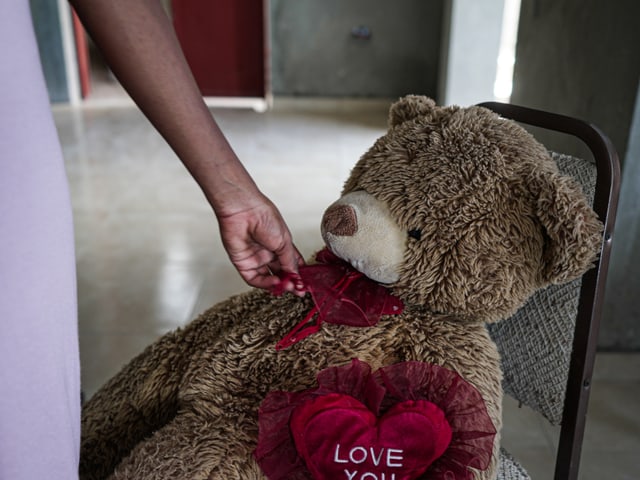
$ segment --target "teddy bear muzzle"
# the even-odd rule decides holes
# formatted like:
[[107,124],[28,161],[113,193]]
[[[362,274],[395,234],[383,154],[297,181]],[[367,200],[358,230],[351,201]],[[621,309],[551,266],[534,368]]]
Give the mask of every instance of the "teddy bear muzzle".
[[335,254],[371,279],[380,283],[389,284],[397,281],[406,249],[407,233],[399,227],[385,204],[365,191],[354,191],[345,195],[328,207],[323,216],[321,224],[322,236],[328,248]]

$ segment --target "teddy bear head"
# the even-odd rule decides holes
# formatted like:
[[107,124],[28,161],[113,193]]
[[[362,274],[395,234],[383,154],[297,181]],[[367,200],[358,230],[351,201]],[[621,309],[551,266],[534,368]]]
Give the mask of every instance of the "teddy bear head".
[[552,283],[561,283],[580,276],[595,261],[603,227],[575,181],[561,174],[545,148],[520,126],[482,107],[439,107],[428,97],[407,96],[392,105],[389,116],[389,129],[357,162],[344,186],[342,197],[328,208],[322,219],[322,237],[331,251],[373,280],[385,284],[408,305],[420,305],[437,314],[455,315],[463,321],[495,321],[510,315],[537,289]]

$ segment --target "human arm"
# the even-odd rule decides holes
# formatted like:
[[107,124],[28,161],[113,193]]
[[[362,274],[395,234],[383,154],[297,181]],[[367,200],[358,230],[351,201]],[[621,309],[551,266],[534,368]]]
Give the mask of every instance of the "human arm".
[[[223,243],[231,260],[245,281],[251,285],[262,288],[272,287],[279,282],[277,275],[270,275],[282,271],[295,273],[302,260],[292,241],[290,232],[274,204],[262,194],[235,154],[206,106],[181,50],[172,26],[158,0],[70,0],[92,38],[105,57],[111,69],[139,107],[176,153],[202,189],[218,220]],[[295,285],[289,284],[284,289],[294,290]]]

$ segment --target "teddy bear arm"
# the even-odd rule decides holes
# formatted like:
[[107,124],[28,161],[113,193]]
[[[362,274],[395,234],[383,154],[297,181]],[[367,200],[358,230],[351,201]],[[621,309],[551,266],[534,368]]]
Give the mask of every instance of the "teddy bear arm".
[[[474,386],[483,398],[487,412],[496,430],[491,461],[487,469],[482,471],[474,471],[474,479],[479,480],[493,480],[497,477],[502,421],[502,403],[503,399],[502,378],[499,354],[483,323],[467,324],[452,318],[447,321],[434,320],[428,315],[416,314],[415,318],[407,321],[394,336],[396,338],[413,339],[394,346],[396,361],[410,361],[415,360],[436,364],[457,372],[461,377]],[[409,311],[406,316],[415,314]]]
[[502,404],[503,400],[502,375],[499,356],[495,345],[482,328],[483,334],[478,336],[478,343],[471,357],[473,361],[465,362],[457,367],[464,378],[476,387],[484,400],[487,412],[493,423],[496,433],[494,440],[491,461],[487,469],[482,471],[474,471],[474,479],[479,480],[493,480],[497,477],[500,452],[502,421]]
[[172,419],[177,412],[179,387],[182,380],[186,363],[186,355],[180,332],[167,334],[136,357],[115,376],[93,395],[83,407],[82,416],[82,436],[80,458],[80,475],[83,480],[105,478],[115,467],[139,442]]
[[238,316],[246,318],[247,313],[269,302],[269,296],[257,291],[251,291],[219,303],[184,328],[164,335],[127,364],[122,370],[97,391],[83,407],[80,470],[82,480],[105,479],[130,452],[153,433],[172,421],[180,408],[188,408],[191,403],[188,393],[195,382],[194,377],[202,376],[201,370],[210,366],[207,356],[213,344],[224,342],[230,326],[234,324]]
[[201,480],[210,479],[247,480],[265,478],[253,457],[257,427],[255,420],[239,417],[223,417],[207,420],[191,410],[180,413],[171,421],[143,442],[139,443],[117,467],[108,480],[132,480],[136,479],[155,480]]
[[503,400],[502,375],[499,356],[495,345],[488,335],[483,334],[478,337],[478,345],[472,357],[476,363],[470,362],[458,366],[463,377],[475,386],[484,400],[487,412],[493,423],[496,433],[494,440],[491,461],[487,469],[482,471],[474,471],[474,479],[479,480],[493,480],[497,477],[500,452],[502,421],[502,404]]

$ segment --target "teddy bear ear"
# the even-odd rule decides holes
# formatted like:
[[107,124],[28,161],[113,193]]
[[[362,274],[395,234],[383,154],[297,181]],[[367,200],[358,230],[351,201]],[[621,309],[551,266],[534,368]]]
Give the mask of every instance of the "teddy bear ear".
[[436,102],[427,96],[409,95],[397,100],[390,108],[388,126],[393,127],[412,119],[429,114],[432,111],[436,108]]
[[563,283],[577,278],[590,268],[597,257],[602,241],[603,226],[596,214],[590,206],[578,183],[570,177],[554,172],[544,172],[536,179],[539,189],[537,204],[537,215],[546,232],[543,259],[542,279],[544,283]]

